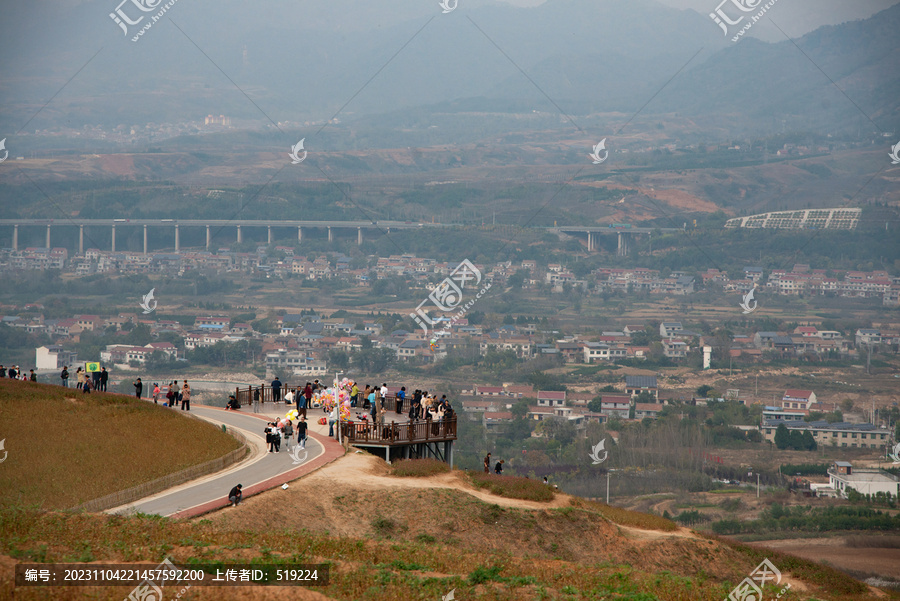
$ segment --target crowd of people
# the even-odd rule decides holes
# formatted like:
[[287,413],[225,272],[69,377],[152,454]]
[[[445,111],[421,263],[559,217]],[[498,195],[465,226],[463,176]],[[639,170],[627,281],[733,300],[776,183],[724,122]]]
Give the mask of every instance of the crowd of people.
[[281,447],[283,443],[287,452],[292,452],[291,448],[296,435],[296,443],[299,449],[305,449],[308,436],[308,426],[305,416],[299,416],[296,424],[290,419],[283,419],[272,422],[268,422],[264,430],[266,437],[266,444],[270,453],[277,453],[281,452]]
[[0,365],[0,378],[8,378],[18,380],[36,382],[37,380],[37,376],[32,368],[28,374],[21,371],[18,365],[11,366],[7,369],[2,365]]

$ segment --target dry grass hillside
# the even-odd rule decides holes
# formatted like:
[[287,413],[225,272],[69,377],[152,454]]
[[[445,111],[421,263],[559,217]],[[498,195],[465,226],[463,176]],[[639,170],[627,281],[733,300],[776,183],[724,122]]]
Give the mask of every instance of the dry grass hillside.
[[[0,508],[0,531],[4,532],[0,554],[0,598],[11,598],[14,561],[158,562],[167,557],[179,565],[216,562],[329,563],[330,585],[312,590],[289,587],[192,587],[187,598],[198,600],[241,599],[265,600],[330,599],[354,600],[439,599],[455,588],[455,599],[595,599],[689,601],[720,601],[767,556],[779,567],[791,589],[781,599],[857,600],[890,598],[889,594],[870,588],[830,568],[782,554],[707,538],[651,515],[631,512],[557,493],[550,501],[540,502],[493,495],[475,486],[471,475],[457,471],[401,478],[379,458],[353,452],[296,482],[247,499],[242,505],[183,522],[140,515],[131,517],[40,512],[18,508]],[[15,599],[122,599],[127,590],[100,588],[15,589]],[[180,591],[165,589],[166,599]],[[774,598],[779,589],[766,590]]]
[[36,506],[45,509],[65,509],[166,475],[223,456],[240,445],[236,440],[210,424],[186,419],[173,410],[128,396],[109,393],[84,393],[70,388],[0,378],[0,439],[5,440],[6,459],[0,466],[0,505]]

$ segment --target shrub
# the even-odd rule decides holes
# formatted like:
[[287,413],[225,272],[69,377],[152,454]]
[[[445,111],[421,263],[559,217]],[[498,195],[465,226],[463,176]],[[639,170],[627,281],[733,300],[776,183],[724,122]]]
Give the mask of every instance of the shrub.
[[486,474],[479,472],[471,472],[469,476],[473,484],[477,487],[486,489],[493,494],[505,497],[542,502],[551,501],[554,497],[553,489],[539,481],[521,477]]
[[664,517],[629,510],[586,499],[572,498],[569,503],[575,507],[598,513],[615,524],[647,530],[674,531],[679,527],[672,521]]
[[427,477],[449,472],[450,468],[448,464],[435,459],[414,459],[398,461],[394,466],[392,472],[394,476],[405,477]]
[[371,522],[372,528],[379,534],[383,536],[390,536],[394,531],[396,527],[396,523],[391,519],[380,516],[376,516]]

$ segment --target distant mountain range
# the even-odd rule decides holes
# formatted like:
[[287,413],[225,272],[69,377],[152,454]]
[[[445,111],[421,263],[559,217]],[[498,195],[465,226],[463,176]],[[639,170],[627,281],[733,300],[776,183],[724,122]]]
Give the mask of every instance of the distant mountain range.
[[[341,0],[327,3],[178,2],[135,44],[108,16],[118,5],[114,0],[89,0],[62,11],[37,2],[13,7],[0,32],[5,65],[0,78],[0,132],[13,135],[72,77],[72,81],[25,126],[25,131],[100,124],[106,127],[203,120],[208,113],[230,115],[239,125],[320,122],[334,117],[372,128],[387,120],[395,129],[422,125],[424,116],[464,113],[535,113],[553,116],[542,127],[619,131],[634,114],[685,116],[723,137],[760,137],[786,129],[834,133],[900,132],[900,4],[865,20],[817,30],[797,40],[770,44],[749,38],[733,44],[706,15],[671,8],[650,0],[556,0],[531,9],[484,1],[460,0],[458,9],[443,15],[436,1],[393,0],[390,4]],[[454,120],[455,138],[472,139],[467,125]],[[643,127],[637,119],[624,133]],[[129,1],[122,9],[138,14]]]

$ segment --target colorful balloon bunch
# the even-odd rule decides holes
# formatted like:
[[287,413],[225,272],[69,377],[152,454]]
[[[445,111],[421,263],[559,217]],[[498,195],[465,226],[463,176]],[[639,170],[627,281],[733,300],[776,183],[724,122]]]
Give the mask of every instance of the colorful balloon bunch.
[[298,420],[299,418],[299,412],[296,410],[289,410],[285,416],[281,421],[285,421],[289,420],[293,422]]

